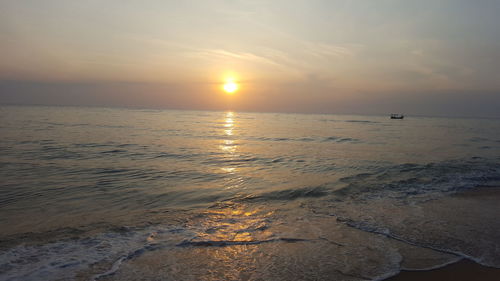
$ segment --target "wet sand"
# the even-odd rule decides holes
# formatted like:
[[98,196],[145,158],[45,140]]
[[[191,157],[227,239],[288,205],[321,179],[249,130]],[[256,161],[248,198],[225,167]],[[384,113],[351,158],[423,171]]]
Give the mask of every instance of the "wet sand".
[[[414,281],[419,280],[441,281],[445,280],[464,281],[474,281],[478,280],[483,281],[496,281],[500,280],[500,268],[487,267],[467,259],[463,259],[459,261],[441,268],[431,270],[423,271],[402,270],[400,273],[390,278],[386,279],[388,281]],[[497,203],[500,196],[500,187],[477,187],[477,188],[455,194],[455,195],[450,198],[459,199],[477,200],[488,201],[496,201]]]
[[419,281],[423,280],[436,281],[443,281],[447,280],[460,281],[496,281],[500,280],[500,269],[496,268],[486,267],[469,260],[464,259],[456,263],[437,269],[426,271],[404,271],[393,277],[386,279],[388,281]]

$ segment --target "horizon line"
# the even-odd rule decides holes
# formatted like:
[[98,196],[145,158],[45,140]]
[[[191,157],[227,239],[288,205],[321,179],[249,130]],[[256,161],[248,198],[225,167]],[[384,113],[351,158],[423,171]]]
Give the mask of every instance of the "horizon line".
[[[4,106],[23,107],[64,107],[87,108],[119,109],[138,110],[178,111],[197,111],[220,112],[252,113],[261,114],[288,114],[311,115],[348,115],[371,116],[388,116],[395,112],[379,113],[361,113],[357,112],[345,113],[319,112],[304,112],[282,111],[259,111],[245,110],[223,109],[208,109],[186,108],[151,107],[139,106],[104,105],[76,105],[66,104],[68,105],[60,104],[34,104],[12,103],[8,103],[0,102],[0,107]],[[403,114],[405,118],[409,117],[426,118],[439,118],[462,119],[492,119],[496,120],[500,119],[500,116],[483,116],[461,115],[437,115],[415,114],[410,114],[398,112],[399,114]]]

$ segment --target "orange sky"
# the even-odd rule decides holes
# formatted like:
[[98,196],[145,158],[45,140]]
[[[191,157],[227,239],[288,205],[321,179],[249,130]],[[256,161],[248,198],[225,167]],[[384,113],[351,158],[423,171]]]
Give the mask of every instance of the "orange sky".
[[[420,1],[411,3],[399,1],[147,1],[34,1],[3,1],[0,5],[0,35],[2,39],[0,57],[0,103],[101,105],[198,109],[227,109],[258,111],[350,113],[380,113],[404,111],[415,114],[473,115],[480,116],[498,115],[496,108],[500,107],[500,28],[500,20],[494,12],[500,10],[500,3],[492,1],[477,3],[466,1]],[[221,87],[230,76],[239,84],[239,90],[233,95],[224,94]]]

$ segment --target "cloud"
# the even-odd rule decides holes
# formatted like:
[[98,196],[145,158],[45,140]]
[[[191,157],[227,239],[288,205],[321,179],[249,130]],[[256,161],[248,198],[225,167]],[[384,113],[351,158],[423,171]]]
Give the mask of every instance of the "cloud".
[[305,52],[313,56],[320,58],[339,58],[350,57],[355,55],[354,49],[352,45],[348,47],[346,46],[336,45],[306,41],[302,43]]
[[271,59],[248,52],[229,51],[221,49],[199,49],[195,51],[190,51],[187,55],[195,58],[214,61],[219,61],[235,60],[243,62],[247,62],[260,64],[281,65],[275,61]]

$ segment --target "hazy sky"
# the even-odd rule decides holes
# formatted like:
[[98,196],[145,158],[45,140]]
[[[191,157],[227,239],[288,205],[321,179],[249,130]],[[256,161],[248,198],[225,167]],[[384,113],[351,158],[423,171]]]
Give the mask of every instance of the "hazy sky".
[[[398,112],[429,115],[500,116],[500,1],[479,0],[427,1],[334,1],[277,1],[242,0],[156,1],[94,0],[80,1],[0,0],[0,103],[123,106],[264,111],[351,113],[384,113]],[[221,91],[221,83],[229,76],[233,76],[240,84],[240,90],[231,97]]]

